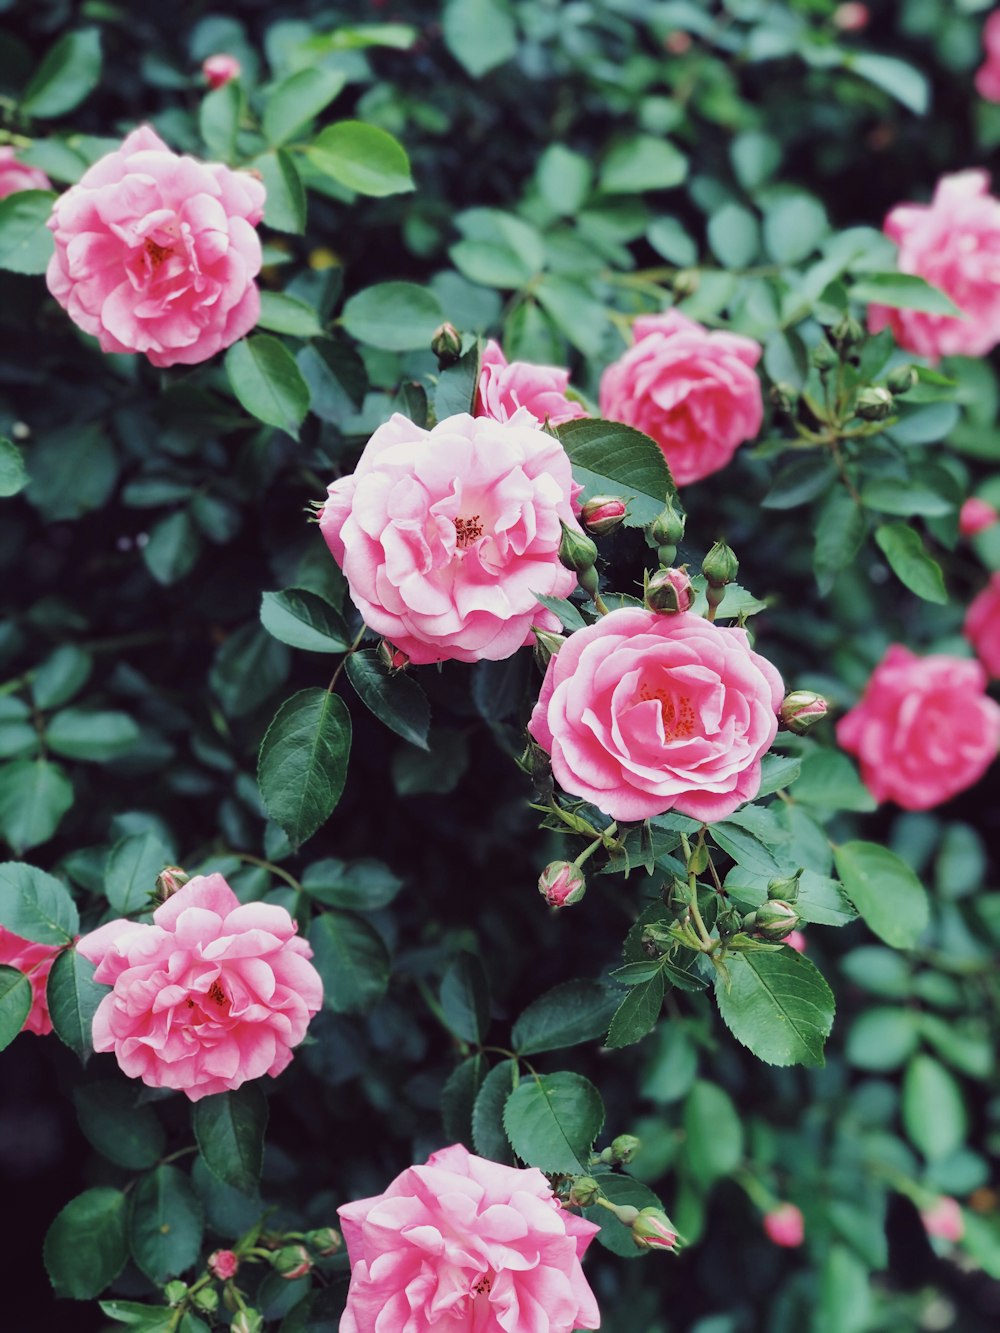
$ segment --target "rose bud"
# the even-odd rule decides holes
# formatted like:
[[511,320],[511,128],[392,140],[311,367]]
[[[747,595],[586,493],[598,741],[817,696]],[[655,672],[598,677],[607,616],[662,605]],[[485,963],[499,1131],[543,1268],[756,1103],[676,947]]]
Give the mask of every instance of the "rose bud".
[[576,865],[565,861],[554,861],[545,867],[538,881],[538,890],[550,906],[560,908],[580,902],[586,891],[586,881],[584,875]]
[[681,613],[690,610],[693,600],[693,592],[690,578],[684,568],[659,568],[647,581],[645,592],[645,604],[650,610],[663,614]]
[[961,1207],[953,1197],[941,1196],[929,1207],[919,1212],[927,1234],[956,1244],[962,1239],[965,1228],[964,1217]]
[[785,1202],[766,1214],[763,1220],[764,1230],[773,1243],[782,1247],[793,1248],[800,1246],[804,1238],[804,1220],[800,1209],[793,1204]]
[[662,1250],[674,1253],[678,1247],[678,1237],[675,1229],[666,1214],[657,1208],[649,1207],[641,1210],[632,1225],[632,1238],[635,1245],[642,1250]]
[[799,953],[805,953],[807,950],[807,941],[805,936],[800,930],[793,930],[784,938],[783,943],[794,950]]
[[212,1275],[221,1281],[226,1281],[234,1277],[239,1267],[239,1261],[237,1255],[231,1250],[219,1249],[210,1254],[207,1260],[207,1266]]
[[179,1280],[175,1279],[167,1283],[163,1290],[166,1301],[172,1308],[176,1308],[186,1299],[188,1291],[187,1283]]
[[214,1313],[219,1307],[219,1291],[213,1287],[205,1287],[191,1293],[191,1302],[199,1309],[207,1313]]
[[612,1142],[608,1150],[611,1163],[622,1165],[629,1165],[641,1148],[641,1142],[638,1137],[628,1134],[624,1134],[616,1137]]
[[581,521],[588,532],[597,537],[607,536],[619,528],[625,519],[627,511],[626,503],[617,496],[595,496],[583,504],[580,515]]
[[858,32],[867,27],[870,20],[870,12],[868,6],[855,0],[848,0],[839,5],[833,15],[833,24],[842,32]]
[[803,735],[814,725],[826,716],[829,708],[828,701],[822,696],[811,691],[799,690],[790,692],[783,700],[779,714],[781,725],[786,729],[797,735]]
[[813,349],[811,355],[812,363],[822,375],[827,373],[838,365],[839,357],[834,349],[824,337]]
[[254,1309],[244,1308],[235,1314],[230,1324],[230,1333],[263,1333],[264,1323],[262,1315]]
[[566,567],[580,574],[592,569],[597,559],[598,554],[596,546],[587,534],[571,527],[561,520],[562,540],[559,549],[559,560]]
[[758,934],[769,940],[781,941],[801,924],[801,918],[792,905],[780,899],[769,899],[746,918],[744,924],[756,930]]
[[988,529],[1000,519],[1000,513],[988,502],[977,497],[971,497],[962,504],[959,517],[959,528],[961,535],[968,537]]
[[583,1208],[593,1205],[600,1195],[601,1191],[599,1184],[592,1176],[579,1176],[573,1182],[568,1200],[569,1206]]
[[381,640],[378,649],[378,658],[390,674],[395,674],[405,669],[410,663],[409,657],[386,640]]
[[686,523],[686,517],[683,511],[678,511],[668,498],[664,508],[654,521],[646,527],[647,540],[657,548],[660,565],[671,566],[676,556],[676,547],[683,537]]
[[544,674],[550,660],[564,645],[566,641],[564,637],[551,631],[541,630],[533,627],[532,631],[535,637],[534,654],[535,660],[540,669]]
[[919,380],[916,371],[911,365],[903,365],[895,368],[889,372],[886,383],[889,391],[895,396],[904,395],[914,388]]
[[859,390],[855,405],[855,415],[866,421],[880,421],[885,419],[892,413],[894,404],[892,393],[886,388],[879,386],[873,386]]
[[856,319],[845,314],[831,330],[831,336],[835,343],[844,348],[852,348],[863,342],[866,336],[864,331]]
[[282,1247],[271,1256],[272,1267],[282,1277],[287,1280],[293,1280],[309,1273],[313,1266],[313,1261],[306,1247],[300,1244],[295,1244]]
[[176,866],[166,866],[157,877],[155,883],[155,892],[158,902],[164,902],[181,888],[189,882],[189,877],[184,870]]
[[232,55],[221,53],[208,56],[202,64],[202,74],[212,91],[219,88],[239,77],[242,71],[239,61]]
[[461,335],[452,323],[444,322],[434,331],[431,341],[431,350],[437,358],[439,369],[443,370],[457,362],[461,358],[462,340]]
[[343,1239],[339,1231],[330,1226],[310,1231],[306,1235],[306,1241],[320,1256],[327,1257],[338,1253],[343,1247]]
[[730,547],[721,541],[717,541],[706,555],[702,565],[702,571],[711,590],[721,588],[736,579],[739,569],[739,561]]
[[769,881],[767,887],[767,899],[778,900],[788,903],[795,903],[799,896],[801,873],[801,869],[792,876]]

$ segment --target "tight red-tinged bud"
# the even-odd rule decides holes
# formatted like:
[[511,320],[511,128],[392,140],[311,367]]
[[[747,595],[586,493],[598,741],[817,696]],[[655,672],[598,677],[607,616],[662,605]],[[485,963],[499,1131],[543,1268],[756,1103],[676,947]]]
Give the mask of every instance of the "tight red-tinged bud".
[[164,902],[181,888],[189,881],[189,877],[183,869],[175,866],[168,866],[163,869],[156,879],[155,884],[155,895],[159,902]]
[[167,1302],[170,1306],[175,1308],[181,1304],[186,1298],[188,1290],[187,1284],[179,1280],[175,1279],[167,1283],[164,1289],[164,1296]]
[[661,568],[647,579],[645,590],[645,603],[650,610],[663,614],[681,613],[690,610],[693,600],[693,591],[690,578],[684,568]]
[[256,1310],[245,1308],[235,1314],[230,1324],[230,1333],[263,1333],[264,1325],[263,1316]]
[[567,1202],[569,1206],[585,1208],[594,1204],[601,1192],[598,1182],[590,1176],[580,1176],[573,1181]]
[[863,30],[867,27],[870,20],[870,11],[868,6],[858,0],[845,0],[845,3],[840,4],[834,12],[833,17],[834,26],[842,32],[858,32]]
[[768,881],[767,896],[769,900],[778,900],[788,903],[795,903],[798,898],[800,889],[801,869],[792,876]]
[[404,653],[386,640],[381,640],[378,649],[378,657],[382,664],[391,675],[406,669],[410,662],[408,655]]
[[210,1254],[207,1260],[207,1266],[212,1275],[221,1281],[226,1281],[234,1277],[239,1267],[239,1259],[233,1251],[221,1249]]
[[702,571],[710,589],[720,589],[736,579],[739,568],[739,561],[732,549],[725,542],[717,541],[708,552],[702,564]]
[[580,515],[581,521],[586,529],[595,536],[600,537],[607,536],[619,528],[625,519],[627,512],[626,503],[617,496],[595,496],[583,504]]
[[656,1250],[674,1252],[678,1249],[678,1234],[666,1214],[657,1208],[649,1207],[641,1210],[632,1225],[632,1238],[635,1245],[642,1250]]
[[778,899],[769,899],[744,919],[744,929],[753,929],[766,940],[781,941],[801,924],[801,918],[793,906],[786,901]]
[[880,421],[886,419],[893,411],[893,395],[888,389],[880,386],[871,386],[860,390],[857,395],[855,406],[855,415],[863,420],[870,421]]
[[213,1287],[204,1287],[192,1293],[190,1298],[192,1303],[197,1308],[207,1313],[213,1313],[218,1309],[220,1301],[218,1290]]
[[779,712],[780,723],[786,729],[797,735],[803,735],[827,715],[829,708],[828,702],[823,696],[808,690],[791,691],[784,699]]
[[[650,541],[655,547],[675,546],[683,539],[686,523],[686,515],[674,506],[672,502],[668,499],[662,511],[646,529]],[[672,563],[672,559],[664,563]]]
[[239,78],[242,72],[240,63],[234,56],[223,53],[209,55],[202,64],[202,73],[206,82],[212,90],[222,87],[233,80]]
[[921,1210],[920,1215],[928,1235],[957,1244],[962,1238],[965,1230],[965,1220],[961,1207],[955,1199],[949,1196],[941,1196],[928,1207]]
[[559,559],[563,565],[579,574],[583,574],[594,567],[598,554],[596,545],[586,533],[571,527],[561,520],[562,538],[559,550]]
[[287,1280],[291,1280],[304,1276],[309,1273],[313,1266],[313,1261],[306,1247],[300,1244],[294,1244],[283,1247],[275,1252],[271,1258],[272,1267],[282,1277]]
[[456,363],[461,358],[462,338],[457,329],[450,323],[445,323],[440,325],[432,335],[431,344],[431,350],[437,358],[439,369],[444,369]]
[[811,361],[821,375],[825,375],[839,364],[839,357],[834,349],[824,337],[813,349],[811,353]]
[[893,395],[898,396],[904,395],[914,388],[919,380],[914,366],[906,365],[894,368],[887,376],[887,388]]
[[343,1239],[341,1233],[331,1226],[306,1232],[306,1241],[321,1257],[328,1257],[337,1253],[343,1248]]
[[550,906],[560,908],[575,904],[582,899],[586,891],[586,880],[579,867],[566,861],[553,861],[546,866],[539,878],[538,889]]
[[543,672],[547,669],[549,661],[556,655],[566,642],[565,638],[551,631],[541,630],[533,627],[532,631],[535,637],[534,652],[535,661]]
[[630,1164],[641,1148],[641,1140],[634,1135],[624,1134],[616,1137],[612,1142],[609,1149],[604,1150],[609,1154],[609,1160],[611,1164],[626,1165]]
[[773,1243],[782,1247],[795,1248],[801,1245],[804,1239],[804,1220],[801,1211],[793,1204],[786,1202],[765,1214],[763,1221],[764,1230]]

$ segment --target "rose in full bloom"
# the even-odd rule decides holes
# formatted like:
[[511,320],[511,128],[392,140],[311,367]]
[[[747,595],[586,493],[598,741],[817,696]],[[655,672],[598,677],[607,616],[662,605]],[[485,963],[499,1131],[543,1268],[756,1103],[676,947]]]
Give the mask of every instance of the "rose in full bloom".
[[0,200],[12,194],[27,190],[52,190],[52,183],[44,172],[19,161],[14,148],[9,146],[0,146]]
[[504,422],[508,421],[521,409],[526,409],[540,426],[547,421],[554,426],[589,415],[582,405],[566,397],[570,371],[558,367],[540,366],[522,362],[508,362],[498,344],[490,340],[483,351],[474,414]]
[[791,1203],[786,1202],[780,1204],[764,1216],[763,1223],[765,1231],[774,1244],[792,1249],[801,1246],[805,1235],[803,1214],[797,1206]]
[[507,423],[460,414],[441,421],[429,433],[398,413],[372,435],[353,475],[332,483],[320,519],[321,531],[349,583],[351,597],[367,624],[417,664],[453,659],[467,661],[504,659],[532,640],[531,628],[559,629],[559,621],[536,601],[536,593],[567,597],[578,577],[560,563],[561,520],[576,532],[581,531],[571,508],[572,476],[570,461],[559,441],[541,429],[527,412],[519,412]]
[[930,205],[907,203],[894,206],[885,220],[884,231],[898,246],[897,265],[901,272],[918,275],[945,292],[962,311],[961,316],[937,315],[870,304],[867,324],[874,334],[889,325],[901,347],[935,361],[944,355],[985,356],[1000,340],[1000,201],[989,194],[987,173],[980,170],[969,170],[940,178]]
[[762,757],[775,737],[784,687],[777,669],[751,649],[745,629],[718,626],[690,612],[667,616],[640,609],[619,609],[573,634],[550,663],[527,730],[551,758],[553,775],[563,789],[590,802],[616,820],[639,820],[673,809],[703,821],[721,820],[758,793]]
[[1000,572],[993,574],[987,585],[972,602],[967,613],[964,627],[966,636],[972,644],[981,662],[993,679],[1000,679]]
[[501,1333],[569,1333],[576,1329],[598,1329],[600,1319],[596,1301],[582,1271],[581,1258],[599,1227],[560,1207],[540,1170],[512,1168],[471,1154],[457,1144],[432,1154],[425,1165],[408,1167],[381,1195],[343,1205],[339,1210],[351,1266],[350,1287],[339,1333],[416,1333],[431,1329]]
[[242,71],[240,63],[234,56],[223,53],[209,55],[202,64],[202,74],[211,89],[218,89],[233,80],[239,78]]
[[891,800],[907,810],[924,810],[942,803],[979,780],[996,757],[1000,740],[1000,707],[985,695],[986,671],[975,661],[941,654],[918,657],[902,645],[892,645],[874,671],[858,704],[840,719],[835,728],[839,745],[859,759],[862,779],[877,801]]
[[292,1060],[292,1048],[303,1040],[309,1021],[322,1004],[322,982],[309,960],[313,952],[284,907],[256,902],[242,906],[221,874],[194,877],[154,911],[152,925],[115,919],[80,939],[76,949],[97,966],[95,981],[113,986],[97,1008],[93,1024],[93,1044],[97,1052],[113,1051],[124,1073],[150,1086],[180,1089],[192,1100],[238,1087],[264,1075],[277,1076]]
[[975,74],[975,86],[980,96],[989,101],[996,102],[1000,101],[1000,10],[994,10],[985,22],[982,35],[985,61]]
[[634,323],[635,344],[603,373],[600,389],[601,416],[634,426],[657,441],[679,486],[697,481],[725,467],[739,445],[758,434],[763,412],[760,382],[754,369],[762,353],[759,345],[746,337],[726,332],[711,332],[674,309],[663,314],[640,317]]
[[0,926],[0,964],[12,967],[28,976],[31,985],[32,999],[31,1007],[23,1029],[41,1035],[49,1034],[53,1027],[49,1013],[46,991],[48,976],[61,947],[29,941]]
[[954,1243],[958,1243],[964,1235],[965,1225],[963,1212],[957,1200],[949,1196],[940,1196],[928,1207],[921,1210],[920,1215],[928,1235]]
[[156,367],[201,363],[246,334],[257,323],[260,301],[254,279],[261,267],[261,245],[255,228],[263,213],[265,190],[256,175],[173,153],[150,127],[144,126],[130,134],[119,148],[92,165],[78,182],[56,200],[49,223],[56,247],[46,273],[49,291],[84,331],[95,336],[104,352],[144,353]]
[[1000,519],[1000,515],[993,505],[978,497],[970,497],[964,501],[961,507],[959,517],[959,529],[962,536],[974,536],[992,526]]

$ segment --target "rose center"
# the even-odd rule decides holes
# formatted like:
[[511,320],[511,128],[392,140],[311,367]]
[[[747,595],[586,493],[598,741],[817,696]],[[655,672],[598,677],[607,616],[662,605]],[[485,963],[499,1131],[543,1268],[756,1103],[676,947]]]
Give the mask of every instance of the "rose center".
[[639,691],[639,697],[642,701],[657,700],[660,704],[665,740],[686,739],[691,736],[695,729],[695,711],[689,696],[680,696],[670,693],[664,688],[653,689],[648,683],[643,683]]
[[168,257],[174,253],[172,248],[160,245],[151,238],[147,236],[144,241],[144,249],[149,258],[151,266],[154,271],[158,269]]
[[453,520],[456,532],[456,546],[461,549],[466,549],[472,545],[482,536],[484,530],[478,513],[469,517],[459,516]]

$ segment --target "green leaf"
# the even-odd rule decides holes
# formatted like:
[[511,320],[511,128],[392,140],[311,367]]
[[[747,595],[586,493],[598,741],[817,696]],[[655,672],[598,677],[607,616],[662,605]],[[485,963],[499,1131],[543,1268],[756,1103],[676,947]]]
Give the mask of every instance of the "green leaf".
[[203,97],[199,110],[199,130],[209,157],[232,165],[235,159],[237,135],[244,102],[243,90],[237,79],[209,92]]
[[352,336],[362,343],[389,351],[405,351],[429,346],[433,334],[444,317],[438,298],[428,289],[409,282],[385,282],[365,289],[348,300],[342,314],[343,325]]
[[20,113],[32,118],[54,118],[71,111],[82,102],[97,85],[100,79],[102,62],[100,32],[97,28],[84,28],[64,34],[48,52],[27,86],[20,102]]
[[824,595],[830,591],[838,573],[852,563],[864,539],[865,529],[864,513],[846,490],[839,486],[830,492],[820,511],[815,530],[814,570],[820,590]]
[[727,821],[709,825],[709,837],[738,864],[758,873],[769,874],[777,874],[779,870],[779,863],[771,851],[761,839],[745,828],[734,822]]
[[150,1306],[136,1302],[117,1300],[99,1302],[100,1310],[115,1322],[123,1324],[139,1333],[175,1333],[176,1311],[166,1306]]
[[46,726],[45,739],[48,747],[62,756],[74,759],[95,762],[108,762],[129,751],[140,737],[139,728],[128,714],[118,711],[94,712],[70,708],[56,713]]
[[894,272],[879,273],[865,273],[852,284],[848,294],[852,300],[865,304],[871,303],[934,314],[960,317],[962,312],[944,292],[928,283],[925,279],[914,274]]
[[186,1175],[177,1166],[161,1165],[141,1179],[133,1193],[129,1224],[129,1239],[132,1256],[141,1271],[154,1283],[160,1284],[192,1267],[198,1258],[203,1231],[202,1206]]
[[423,750],[429,750],[430,707],[422,689],[413,678],[401,672],[390,676],[373,649],[353,652],[346,662],[346,674],[361,700],[378,719],[403,739]]
[[661,1012],[665,986],[663,970],[658,967],[653,975],[634,984],[619,1005],[611,1021],[605,1044],[608,1049],[619,1049],[637,1042],[654,1028]]
[[857,75],[887,92],[908,109],[918,115],[924,115],[928,110],[930,99],[930,82],[925,74],[905,61],[889,56],[866,52],[850,54],[845,61],[846,67]]
[[445,1020],[451,1030],[463,1041],[474,1044],[482,1044],[488,1030],[490,1021],[490,998],[488,982],[479,959],[471,953],[463,952],[452,962],[441,983],[440,998]]
[[477,1052],[466,1059],[452,1072],[445,1084],[441,1096],[441,1112],[445,1136],[449,1142],[462,1143],[472,1148],[472,1116],[475,1102],[485,1076],[486,1057]]
[[291,353],[275,338],[265,333],[239,340],[226,352],[225,365],[230,384],[237,399],[250,414],[261,421],[284,431],[295,439],[309,406],[309,389]]
[[808,502],[828,492],[836,477],[836,468],[825,457],[815,454],[798,459],[781,469],[761,503],[763,508],[780,509],[792,508]]
[[303,301],[283,293],[262,291],[260,295],[260,313],[257,326],[278,333],[305,339],[322,336],[324,331],[316,311]]
[[453,365],[442,371],[439,375],[433,398],[435,416],[439,421],[460,413],[472,414],[478,389],[480,362],[480,346],[477,342]]
[[649,243],[664,259],[683,267],[696,265],[698,255],[698,248],[679,221],[672,217],[659,217],[649,224],[646,234]]
[[259,1183],[263,1161],[264,1139],[268,1118],[268,1101],[256,1083],[246,1083],[237,1090],[218,1093],[203,1098],[194,1105],[192,1113],[193,1129],[200,1153],[209,1169],[218,1180],[245,1194],[255,1194]]
[[794,782],[794,800],[824,809],[869,812],[876,809],[878,803],[862,782],[852,761],[841,752],[830,749],[818,749],[802,758],[800,777]]
[[229,635],[218,652],[209,676],[210,687],[217,694],[225,712],[234,717],[244,716],[258,707],[284,682],[289,672],[290,655],[286,646],[276,641],[259,624],[247,623]]
[[3,765],[0,769],[0,835],[19,854],[50,839],[73,802],[74,796],[72,784],[61,767],[42,758],[35,759],[23,758]]
[[713,252],[724,266],[731,268],[745,268],[756,258],[760,247],[760,230],[755,215],[740,205],[731,202],[723,205],[712,214],[708,222],[707,233],[709,244]]
[[264,219],[267,226],[286,233],[301,234],[305,231],[307,208],[306,193],[297,167],[290,153],[283,149],[264,154],[254,160],[253,166],[261,173],[266,192]]
[[586,356],[596,357],[600,355],[608,325],[607,308],[576,281],[551,274],[535,286],[534,295],[561,333]]
[[154,1166],[164,1151],[166,1139],[164,1130],[152,1106],[137,1103],[137,1087],[135,1083],[108,1080],[76,1086],[72,1094],[81,1130],[94,1148],[111,1162],[129,1170],[144,1170]]
[[573,217],[583,205],[590,191],[593,173],[591,164],[587,157],[558,143],[548,145],[539,159],[535,174],[539,190],[547,206],[558,216]]
[[606,987],[593,980],[574,980],[559,985],[532,1001],[520,1015],[513,1026],[511,1044],[518,1055],[526,1056],[596,1041],[604,1035],[617,1006],[618,997]]
[[929,901],[923,885],[908,865],[888,849],[878,844],[856,840],[835,848],[835,861],[838,873],[848,895],[872,931],[893,948],[914,948],[929,921]]
[[295,72],[281,82],[268,96],[263,113],[263,130],[268,142],[274,147],[279,147],[295,137],[340,94],[346,83],[346,73],[342,70],[312,66]]
[[290,589],[280,592],[263,592],[260,619],[265,628],[276,639],[295,648],[320,653],[344,653],[350,647],[350,637],[341,615],[327,602],[317,594],[304,589]]
[[911,1060],[903,1080],[902,1101],[902,1119],[908,1137],[928,1160],[937,1161],[947,1157],[963,1146],[968,1128],[968,1115],[960,1087],[952,1074],[937,1060],[927,1054],[918,1054]]
[[345,784],[351,740],[351,720],[346,706],[340,697],[318,688],[311,688],[299,692],[282,704],[266,732],[259,754],[258,779],[262,800],[269,815],[285,832],[296,849],[326,821],[338,802]]
[[638,134],[616,144],[608,153],[601,168],[599,187],[604,194],[634,193],[673,188],[685,180],[688,170],[687,158],[672,144],[659,136]]
[[[28,484],[29,478],[21,451],[8,439],[0,437],[0,498],[6,498],[17,494]],[[0,223],[0,244],[2,244],[2,223]],[[4,203],[0,201],[0,211]],[[18,194],[23,197],[23,191]],[[19,196],[8,196],[14,198]]]
[[154,832],[148,831],[121,839],[109,853],[104,880],[104,891],[112,907],[123,916],[149,909],[151,899],[155,891],[157,877],[169,861],[168,852]]
[[575,605],[569,601],[561,598],[535,593],[536,600],[542,605],[553,612],[559,619],[563,627],[571,632],[580,629],[585,628],[587,623]]
[[582,500],[597,494],[612,494],[629,501],[626,526],[644,526],[659,515],[667,498],[676,500],[677,494],[670,472],[659,446],[643,433],[623,424],[586,417],[565,423],[558,428],[557,434],[572,462],[575,479],[585,487]]
[[368,382],[364,364],[352,344],[344,340],[326,340],[321,343],[304,346],[297,355],[297,363],[310,389],[311,396],[310,411],[323,421],[338,425],[357,412],[363,402]]
[[61,881],[35,867],[19,862],[0,863],[0,925],[25,939],[46,945],[63,946],[69,943],[79,930],[79,916],[73,898]]
[[[588,1220],[601,1226],[596,1238],[602,1246],[621,1258],[631,1259],[641,1257],[643,1253],[634,1242],[631,1229],[623,1224],[614,1214],[600,1204],[582,1210],[582,1215]],[[662,1201],[648,1186],[626,1174],[602,1173],[599,1178],[602,1192],[607,1199],[618,1207],[632,1207],[640,1209],[651,1207],[662,1209]]]
[[479,78],[494,68],[510,60],[517,53],[517,35],[514,20],[506,0],[447,0],[442,17],[443,36],[447,49],[473,78]]
[[854,1021],[847,1036],[845,1051],[848,1062],[855,1067],[869,1071],[884,1072],[899,1068],[912,1056],[919,1043],[920,1033],[916,1013],[903,1007],[885,1006],[874,1006],[863,1011]]
[[56,1295],[81,1300],[93,1299],[118,1276],[128,1257],[128,1244],[126,1226],[127,1200],[122,1191],[108,1187],[97,1187],[85,1191],[73,1199],[59,1212],[46,1233],[44,1244],[44,1263]]
[[47,981],[47,1003],[56,1035],[86,1064],[93,1053],[92,1029],[94,1016],[99,1005],[108,992],[108,987],[93,981],[95,966],[73,948],[65,949],[56,959]]
[[604,1106],[598,1090],[583,1076],[568,1071],[549,1075],[533,1076],[522,1080],[506,1102],[504,1113],[504,1125],[509,1140],[516,1154],[527,1164],[548,1172],[579,1174],[588,1171],[592,1145],[604,1122]]
[[758,951],[727,955],[725,965],[729,978],[719,975],[716,984],[716,997],[723,1020],[736,1038],[766,1064],[784,1066],[798,1063],[817,1067],[824,1063],[823,1046],[832,1026],[835,1005],[832,991],[813,964],[796,951],[787,948],[776,951]]
[[763,225],[764,244],[768,255],[778,264],[797,264],[815,251],[829,230],[829,224],[823,204],[811,195],[797,192],[781,196],[765,210]]
[[201,541],[189,512],[185,510],[180,510],[156,522],[150,534],[149,541],[143,549],[143,560],[154,579],[163,586],[169,586],[187,576],[195,566],[201,549]]
[[[53,237],[46,224],[52,212],[54,193],[42,190],[22,190],[9,195],[0,201],[0,269],[28,275],[43,274],[54,251]],[[5,453],[12,451],[20,458],[19,454],[9,442],[5,441]],[[14,494],[12,490],[3,494]]]
[[313,962],[324,982],[324,1006],[338,1013],[364,1012],[378,1002],[385,995],[390,973],[390,959],[382,938],[363,918],[345,911],[328,911],[316,917],[309,928],[309,940],[314,952]]
[[347,864],[342,861],[331,858],[314,863],[307,868],[302,877],[302,886],[311,898],[325,905],[359,911],[377,911],[392,902],[403,885],[403,881],[380,862],[364,859]]
[[947,604],[948,598],[941,568],[927,553],[920,535],[905,522],[880,525],[875,532],[875,541],[884,554],[895,574],[908,589],[924,600],[939,604]]
[[307,149],[307,158],[317,169],[351,190],[366,196],[381,197],[411,191],[415,188],[406,151],[396,138],[383,129],[361,121],[352,120],[337,123],[324,128]]
[[742,1123],[732,1100],[726,1091],[714,1083],[698,1080],[693,1085],[685,1103],[683,1123],[685,1136],[685,1150],[694,1177],[704,1191],[713,1181],[734,1172],[743,1157],[744,1139]]
[[23,972],[6,965],[0,965],[0,1050],[5,1049],[22,1030],[30,1012],[33,1000],[31,981]]
[[472,1113],[472,1134],[475,1151],[480,1155],[507,1165],[514,1165],[514,1156],[507,1138],[503,1119],[504,1107],[515,1085],[518,1066],[516,1061],[508,1059],[495,1066],[486,1076],[476,1098]]

